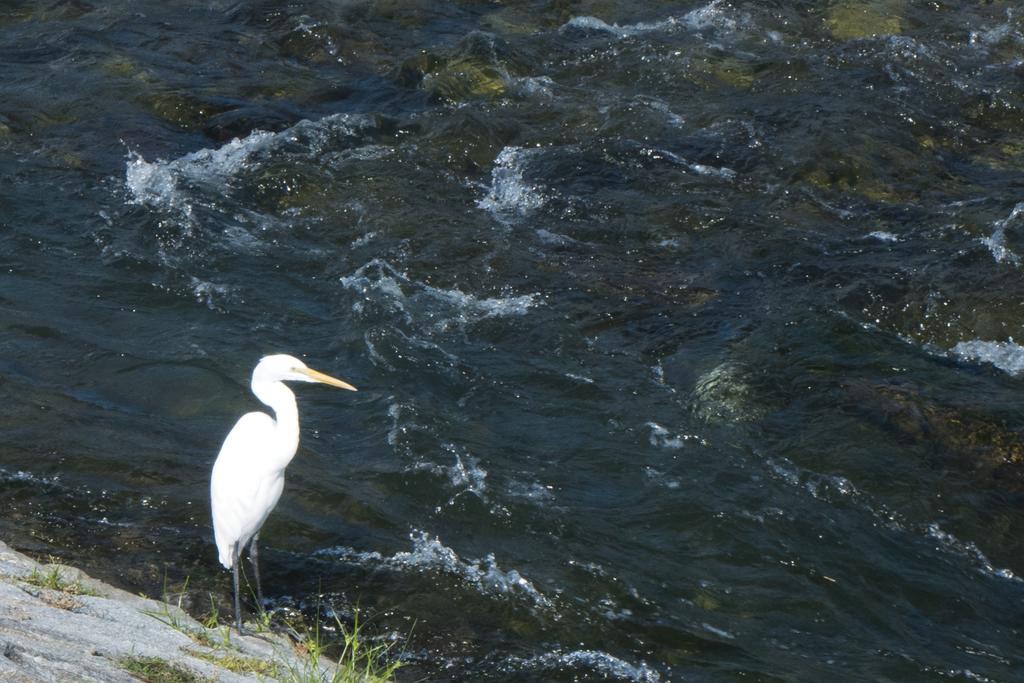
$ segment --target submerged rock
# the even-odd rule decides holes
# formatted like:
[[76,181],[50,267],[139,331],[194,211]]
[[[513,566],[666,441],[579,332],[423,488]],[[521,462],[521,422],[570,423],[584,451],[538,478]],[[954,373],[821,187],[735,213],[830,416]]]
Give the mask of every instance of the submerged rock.
[[1024,138],[1015,138],[1010,140],[1005,141],[998,146],[998,156],[992,157],[990,163],[999,167],[1010,167],[1016,169],[1024,168]]
[[520,125],[511,119],[500,115],[486,115],[475,108],[458,108],[447,114],[436,124],[429,126],[430,133],[423,138],[422,149],[438,159],[438,163],[454,162],[468,172],[478,172],[493,165],[497,156],[520,132]]
[[984,94],[972,98],[967,104],[963,112],[966,119],[974,125],[991,132],[1010,133],[1019,134],[1024,133],[1024,104],[1011,96],[1000,94]]
[[755,78],[753,65],[747,62],[734,57],[728,57],[723,59],[710,63],[710,72],[718,81],[739,89],[749,89],[754,83]]
[[228,111],[232,107],[221,104],[217,104],[191,94],[171,91],[154,93],[143,97],[142,102],[155,116],[189,131],[198,130],[204,126],[214,115]]
[[[101,70],[108,75],[121,78],[134,77],[138,78],[146,73],[138,65],[135,61],[128,57],[121,55],[116,55],[107,59],[101,63]],[[150,80],[148,74],[141,80]]]
[[[857,195],[869,201],[891,203],[912,202],[914,197],[904,196],[897,191],[897,179],[906,186],[913,177],[914,162],[920,168],[921,162],[919,157],[891,147],[884,149],[879,146],[864,145],[825,157],[816,158],[810,167],[803,171],[800,176],[803,181],[821,190]],[[908,173],[896,176],[904,167]]]
[[458,57],[450,60],[424,53],[406,61],[400,68],[397,79],[403,85],[420,87],[435,96],[455,102],[476,98],[487,99],[501,97],[507,93],[508,87],[504,75],[499,68],[476,59]]
[[[979,339],[998,340],[1006,339],[1008,331],[1021,329],[1024,324],[1024,302],[1019,293],[1015,262],[1021,249],[1014,229],[1000,239],[993,254],[986,253],[994,247],[985,244],[985,240],[992,242],[993,226],[984,224],[970,225],[965,222],[959,229],[973,236],[960,259],[995,263],[996,254],[1003,253],[1008,267],[997,272],[995,281],[989,277],[966,279],[932,273],[893,272],[888,281],[860,282],[846,290],[838,299],[843,307],[854,319],[940,353],[961,343]],[[993,296],[992,291],[999,291],[1003,296]]]
[[441,69],[425,74],[422,83],[423,88],[434,95],[456,102],[471,98],[497,98],[507,93],[507,85],[501,72],[494,66],[477,63],[467,59],[453,61],[444,65]]
[[902,33],[902,4],[895,2],[847,0],[831,6],[825,20],[826,25],[833,36],[840,40],[851,40],[886,35],[896,35]]
[[342,62],[340,55],[340,47],[345,41],[345,35],[338,27],[319,22],[307,21],[301,21],[298,26],[276,42],[279,56],[315,63]]
[[508,94],[514,73],[521,71],[523,66],[515,53],[507,44],[490,34],[474,32],[462,40],[454,50],[445,53],[423,52],[405,61],[398,69],[394,79],[402,86],[421,88],[435,97],[455,103],[475,99],[497,99]]
[[955,456],[960,463],[977,474],[982,479],[995,485],[1015,492],[1024,493],[1024,435],[1008,427],[1000,420],[973,409],[946,405],[928,398],[910,385],[878,384],[855,382],[849,386],[850,392],[864,408],[868,410],[887,427],[916,442],[930,444],[941,452]]
[[377,69],[382,62],[391,59],[383,51],[376,37],[370,32],[357,29],[345,22],[335,23],[315,20],[306,16],[298,17],[298,22],[294,29],[285,34],[276,41],[277,52],[280,57],[304,63],[321,65],[334,63],[349,66],[357,65]]
[[93,4],[82,0],[65,0],[61,2],[33,3],[43,7],[17,7],[18,3],[5,3],[16,7],[0,9],[0,26],[21,22],[33,21],[38,22],[63,21],[72,21],[93,12],[95,8]]
[[742,364],[731,361],[726,361],[706,372],[697,379],[691,397],[691,409],[696,416],[709,423],[737,423],[753,421],[762,418],[768,411],[755,390],[749,382],[750,370]]

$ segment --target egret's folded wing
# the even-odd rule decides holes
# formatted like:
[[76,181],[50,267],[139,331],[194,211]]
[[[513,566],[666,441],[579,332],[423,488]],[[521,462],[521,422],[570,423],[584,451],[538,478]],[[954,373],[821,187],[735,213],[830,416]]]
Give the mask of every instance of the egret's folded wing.
[[283,486],[283,473],[267,472],[259,456],[263,449],[273,448],[276,429],[273,419],[264,413],[254,412],[242,417],[227,436],[213,468],[210,488],[213,525],[221,563],[226,567],[232,566],[234,545],[244,545],[257,532],[276,502]]

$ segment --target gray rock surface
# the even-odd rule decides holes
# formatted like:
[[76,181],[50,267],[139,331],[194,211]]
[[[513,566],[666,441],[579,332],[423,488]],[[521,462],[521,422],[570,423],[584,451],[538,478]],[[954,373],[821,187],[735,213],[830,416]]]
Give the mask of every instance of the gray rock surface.
[[[139,681],[122,667],[125,657],[156,657],[189,670],[210,681],[272,680],[274,676],[240,675],[198,656],[202,654],[217,659],[232,656],[277,663],[279,674],[306,670],[308,663],[300,661],[287,638],[270,633],[242,636],[223,627],[208,630],[174,605],[136,596],[94,579],[75,568],[63,565],[43,565],[0,542],[0,681],[18,683],[83,681],[108,683]],[[55,570],[60,577],[58,588],[43,586]]]

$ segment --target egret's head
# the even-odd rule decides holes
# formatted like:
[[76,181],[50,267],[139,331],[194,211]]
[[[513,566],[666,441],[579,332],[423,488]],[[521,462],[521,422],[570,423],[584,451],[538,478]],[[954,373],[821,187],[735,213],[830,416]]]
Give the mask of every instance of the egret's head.
[[348,383],[307,367],[302,361],[292,356],[284,354],[277,354],[263,357],[255,368],[253,375],[253,384],[266,382],[289,381],[314,382],[326,384],[356,392],[355,387]]

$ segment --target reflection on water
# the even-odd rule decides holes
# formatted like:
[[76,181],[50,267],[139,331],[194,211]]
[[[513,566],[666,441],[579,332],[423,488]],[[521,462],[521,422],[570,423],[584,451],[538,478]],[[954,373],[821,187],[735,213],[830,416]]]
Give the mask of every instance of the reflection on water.
[[206,498],[210,466],[227,428],[254,403],[246,385],[253,365],[265,352],[292,352],[362,388],[353,398],[300,389],[304,438],[280,503],[262,533],[271,602],[283,609],[363,605],[382,638],[410,632],[407,677],[449,680],[732,680],[737,679],[1012,680],[1019,667],[1024,471],[1021,391],[1024,111],[1018,80],[1024,29],[1014,3],[825,2],[491,3],[294,2],[114,3],[20,0],[0,8],[0,314],[5,336],[0,362],[0,534],[19,549],[61,556],[130,589],[158,593],[164,582],[190,581],[226,601],[231,587],[216,563]]

